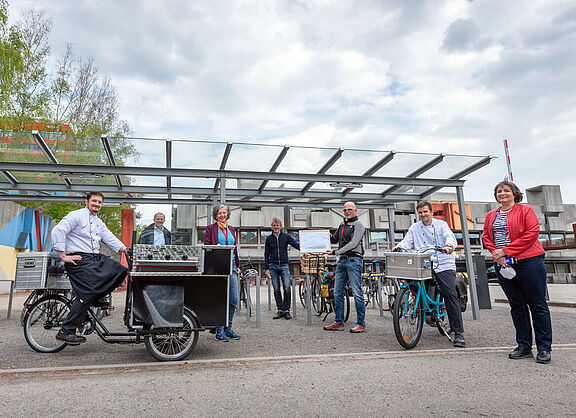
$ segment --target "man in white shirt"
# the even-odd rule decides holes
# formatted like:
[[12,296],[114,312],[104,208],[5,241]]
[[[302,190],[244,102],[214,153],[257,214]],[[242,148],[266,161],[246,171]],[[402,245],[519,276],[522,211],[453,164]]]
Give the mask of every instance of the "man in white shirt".
[[393,251],[399,248],[407,250],[414,248],[418,250],[426,247],[437,246],[442,248],[442,252],[431,253],[434,272],[440,286],[440,290],[445,302],[451,330],[455,332],[454,347],[465,347],[466,343],[463,335],[464,331],[461,308],[456,291],[456,266],[453,252],[457,244],[457,240],[445,221],[434,219],[431,202],[422,201],[417,204],[417,210],[420,221],[411,226],[403,240],[393,248]]
[[85,337],[76,335],[76,329],[81,326],[84,321],[87,311],[92,304],[97,303],[99,298],[109,293],[121,284],[124,280],[128,271],[125,267],[113,260],[99,253],[101,240],[116,252],[126,251],[126,246],[115,237],[97,216],[102,206],[103,196],[100,192],[89,192],[85,201],[86,207],[71,212],[62,219],[54,228],[52,232],[52,244],[53,248],[64,263],[74,292],[76,296],[69,313],[56,337],[57,340],[65,342],[71,345],[77,345],[86,341]]

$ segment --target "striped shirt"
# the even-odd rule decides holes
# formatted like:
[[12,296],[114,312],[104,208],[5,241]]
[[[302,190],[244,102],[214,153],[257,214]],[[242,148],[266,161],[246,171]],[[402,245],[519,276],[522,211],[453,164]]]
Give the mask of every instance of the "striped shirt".
[[510,244],[510,238],[508,226],[507,214],[497,211],[496,217],[493,223],[493,229],[494,243],[497,248],[502,248]]

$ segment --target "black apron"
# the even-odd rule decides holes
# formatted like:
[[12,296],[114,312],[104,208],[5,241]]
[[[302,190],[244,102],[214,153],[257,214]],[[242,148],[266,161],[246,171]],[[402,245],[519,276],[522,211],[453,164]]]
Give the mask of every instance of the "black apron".
[[95,299],[111,292],[121,285],[127,275],[128,269],[117,262],[106,256],[101,254],[81,253],[73,253],[70,255],[79,255],[83,258],[80,260],[75,260],[76,265],[69,263],[65,263],[65,267],[69,277],[73,291],[83,302],[90,303]]

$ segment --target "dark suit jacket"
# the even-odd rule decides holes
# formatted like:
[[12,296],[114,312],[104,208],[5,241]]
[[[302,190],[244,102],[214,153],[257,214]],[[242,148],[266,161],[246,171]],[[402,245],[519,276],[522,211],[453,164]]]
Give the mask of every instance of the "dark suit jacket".
[[[144,229],[141,234],[138,241],[139,244],[150,244],[150,245],[154,244],[154,232],[155,224],[153,223]],[[164,236],[166,245],[171,245],[171,233],[167,228],[163,227]]]

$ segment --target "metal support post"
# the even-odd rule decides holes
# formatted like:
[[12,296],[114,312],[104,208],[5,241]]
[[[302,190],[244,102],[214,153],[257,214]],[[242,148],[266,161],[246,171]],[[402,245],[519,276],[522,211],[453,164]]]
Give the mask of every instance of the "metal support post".
[[258,274],[256,277],[256,312],[257,328],[259,328],[261,324],[260,309],[260,289],[261,285],[260,281],[260,277]]
[[292,304],[293,318],[296,319],[297,317],[297,305],[296,300],[297,302],[296,289],[296,284],[295,280],[296,280],[294,275],[291,275],[291,279],[292,297]]
[[307,325],[310,326],[312,325],[312,299],[311,294],[310,275],[308,274],[304,277],[306,277],[306,293],[307,315]]
[[384,303],[382,295],[382,278],[383,276],[380,277],[378,277],[378,281],[377,288],[378,295],[377,296],[380,303],[379,306],[379,313],[382,318],[384,316],[383,303]]
[[389,238],[388,240],[390,244],[390,249],[395,246],[395,239],[394,218],[394,210],[393,208],[389,208],[387,209],[388,219],[388,230]]
[[250,281],[247,277],[245,280],[246,286],[246,302],[247,306],[246,311],[246,316],[247,322],[250,322],[251,312],[251,300]]
[[463,240],[465,254],[467,271],[469,282],[469,288],[470,292],[473,317],[474,320],[479,320],[480,316],[475,275],[474,266],[470,244],[465,203],[462,186],[457,186],[456,189],[460,214],[462,238]]
[[14,292],[15,281],[13,280],[10,285],[10,291],[9,298],[7,315],[7,319],[10,319],[13,300],[13,296]]
[[268,301],[268,311],[271,311],[271,292],[272,294],[271,287],[271,277],[267,277],[267,283]]
[[226,178],[222,177],[220,181],[220,204],[225,204],[226,200]]

